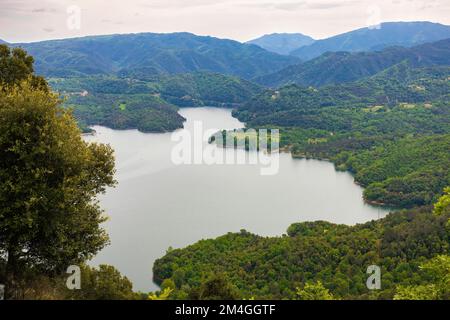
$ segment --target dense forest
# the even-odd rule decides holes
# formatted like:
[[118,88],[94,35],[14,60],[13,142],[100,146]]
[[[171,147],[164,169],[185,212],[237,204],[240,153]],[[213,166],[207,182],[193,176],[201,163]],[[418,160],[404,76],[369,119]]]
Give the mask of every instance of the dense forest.
[[450,104],[450,68],[441,66],[414,69],[408,62],[402,62],[369,78],[348,84],[332,85],[318,88],[291,85],[275,90],[268,90],[237,109],[234,114],[250,127],[281,127],[281,147],[290,149],[295,157],[312,157],[332,160],[340,170],[348,170],[355,174],[355,180],[366,188],[364,195],[367,200],[374,203],[404,208],[430,204],[435,201],[445,186],[450,184],[449,162]]
[[[320,158],[333,161],[339,170],[348,170],[354,174],[355,181],[365,187],[364,196],[366,201],[395,208],[386,218],[354,226],[336,225],[323,221],[295,223],[287,229],[287,234],[280,237],[260,237],[243,230],[235,235],[231,233],[215,239],[203,240],[184,249],[170,250],[154,264],[154,279],[164,289],[170,288],[174,299],[214,299],[218,296],[252,299],[450,299],[450,250],[449,207],[450,163],[450,69],[446,66],[419,67],[410,61],[403,61],[387,68],[370,77],[344,84],[332,84],[319,88],[293,85],[267,90],[236,109],[233,113],[250,128],[280,128],[282,150],[291,150],[294,157]],[[367,268],[370,264],[381,266],[382,290],[371,291],[366,288]],[[211,295],[209,288],[216,287],[218,282],[225,290]]]
[[[328,53],[293,71],[297,79],[309,79],[316,65],[336,67],[328,78],[317,78],[307,85],[291,84],[274,89],[264,88],[235,76],[218,74],[211,71],[251,78],[279,70],[299,60],[270,53],[256,46],[182,33],[173,35],[146,34],[93,37],[36,43],[26,46],[38,56],[37,66],[49,79],[35,75],[32,57],[22,50],[0,45],[0,201],[6,205],[0,208],[0,283],[5,283],[7,299],[377,299],[450,299],[450,69],[448,61],[448,40],[411,49],[391,48],[375,53]],[[178,107],[215,106],[234,108],[233,114],[250,128],[280,128],[281,147],[296,157],[327,159],[333,162],[338,170],[348,170],[354,175],[355,181],[365,187],[364,198],[369,203],[391,207],[394,211],[383,219],[353,226],[337,225],[323,221],[294,223],[280,237],[262,237],[243,230],[214,239],[200,241],[184,249],[171,249],[154,264],[154,280],[162,287],[160,292],[145,294],[133,292],[132,283],[112,266],[89,267],[85,264],[110,242],[101,225],[105,220],[97,196],[116,184],[113,151],[108,145],[84,143],[80,129],[97,124],[119,129],[136,128],[145,132],[164,132],[182,128],[184,119],[178,114]],[[66,265],[80,265],[83,278],[87,280],[80,291],[68,291],[63,282]],[[371,291],[366,287],[367,269],[371,265],[380,265],[382,272],[382,290]],[[98,55],[85,51],[94,44]],[[348,65],[362,64],[346,73]],[[154,46],[138,46],[145,40]],[[139,47],[136,52],[126,46]]]
[[183,127],[184,120],[178,113],[178,107],[198,107],[205,106],[228,107],[236,107],[262,91],[261,87],[248,81],[235,77],[207,72],[198,72],[190,74],[159,75],[134,74],[134,78],[130,78],[107,76],[97,76],[65,78],[49,78],[49,83],[54,91],[58,92],[66,98],[65,105],[74,109],[74,114],[83,128],[92,125],[102,125],[117,129],[137,129],[143,132],[167,132]]
[[374,75],[379,72],[404,61],[416,67],[423,67],[435,65],[450,65],[450,40],[446,39],[436,42],[428,43],[410,48],[395,46],[387,48],[381,51],[363,52],[354,53],[345,51],[332,52],[328,52],[314,59],[295,65],[289,66],[277,72],[255,78],[254,81],[263,85],[274,87],[290,84],[296,84],[304,86],[321,86],[332,84],[351,82]]
[[273,72],[300,61],[297,57],[279,55],[265,50],[256,45],[244,44],[236,41],[206,36],[199,36],[186,32],[161,34],[155,33],[122,34],[99,36],[92,36],[77,38],[27,43],[12,44],[12,46],[21,47],[29,52],[36,59],[36,72],[47,77],[67,77],[93,75],[117,75],[124,72],[128,74],[135,72],[155,75],[160,74],[174,74],[201,71],[217,72],[249,79],[261,75]]
[[73,108],[75,117],[85,126],[94,125],[100,125],[107,126],[114,129],[137,129],[143,132],[169,132],[183,127],[184,118],[178,114],[178,108],[170,104],[156,96],[137,94],[133,95],[111,94],[97,94],[93,95],[85,96],[74,95],[69,98],[67,106]]
[[319,56],[327,52],[331,52],[344,51],[349,52],[376,51],[391,46],[396,45],[404,47],[409,47],[424,43],[442,40],[450,37],[450,26],[424,21],[416,22],[386,22],[376,26],[362,28],[327,38],[315,41],[312,45],[300,47],[290,53],[300,58],[305,61]]
[[[445,214],[437,215],[432,214],[430,206],[393,213],[383,219],[355,226],[336,225],[326,222],[313,222],[295,223],[288,228],[287,235],[280,237],[261,237],[243,230],[239,233],[231,233],[213,240],[203,240],[186,248],[170,251],[154,264],[155,281],[164,287],[170,286],[174,287],[173,298],[178,299],[188,298],[195,299],[205,285],[220,275],[235,289],[236,297],[248,299],[303,299],[299,293],[303,290],[310,292],[308,285],[318,286],[330,292],[332,299],[386,299],[399,298],[404,289],[425,284],[432,285],[422,294],[430,294],[427,298],[450,299],[450,280],[447,275],[450,270],[449,224],[450,213],[447,208]],[[382,290],[370,291],[366,288],[367,267],[371,265],[379,265],[382,269]],[[436,274],[420,268],[437,255],[443,255],[445,264],[440,265],[440,273]],[[439,286],[440,291],[434,298],[430,293]]]

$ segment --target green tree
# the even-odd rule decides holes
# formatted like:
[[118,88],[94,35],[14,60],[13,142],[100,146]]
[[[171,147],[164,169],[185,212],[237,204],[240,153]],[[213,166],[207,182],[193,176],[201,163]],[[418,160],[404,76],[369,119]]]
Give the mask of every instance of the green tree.
[[194,290],[191,294],[191,298],[195,300],[235,300],[239,299],[239,295],[238,291],[235,286],[231,284],[227,277],[224,274],[220,273],[212,276],[202,284],[198,290]]
[[162,291],[163,290],[167,288],[172,289],[170,290],[175,290],[176,288],[175,282],[171,279],[166,279],[162,282],[161,287]]
[[429,284],[430,285],[408,286],[399,286],[396,291],[397,291],[394,297],[394,300],[438,300],[438,291],[435,285]]
[[73,290],[68,293],[67,298],[81,300],[128,300],[137,298],[139,296],[133,292],[131,282],[128,278],[121,275],[119,271],[112,266],[106,265],[101,265],[97,268],[93,268],[88,266],[81,266],[81,290]]
[[444,191],[444,194],[438,201],[434,206],[434,212],[437,216],[438,215],[450,214],[450,187],[446,187]]
[[20,85],[22,81],[29,79],[32,86],[39,89],[48,91],[47,83],[44,78],[37,76],[33,74],[34,71],[33,66],[34,58],[26,53],[23,49],[19,48],[10,49],[7,45],[0,45],[0,85],[3,91],[7,90],[12,86]]
[[173,291],[174,290],[170,288],[166,288],[161,291],[162,292],[156,293],[150,293],[148,297],[149,300],[168,300],[170,296]]
[[[444,189],[444,194],[438,201],[434,206],[434,214],[439,215],[449,215],[450,213],[450,187],[448,187]],[[450,218],[449,218],[446,225],[448,230],[450,230]]]
[[44,89],[37,88],[28,82],[24,82],[0,93],[0,204],[0,256],[7,257],[3,275],[6,286],[5,298],[17,298],[20,290],[21,273],[25,270],[33,270],[42,274],[53,274],[63,272],[69,265],[78,264],[90,258],[108,243],[108,235],[99,225],[106,220],[96,198],[97,194],[104,192],[106,187],[114,185],[114,162],[113,151],[109,146],[98,144],[89,144],[83,141],[76,123],[70,112],[60,107],[60,100],[53,94]]
[[303,288],[297,288],[297,295],[299,298],[299,300],[333,300],[335,299],[328,289],[326,289],[320,281],[319,281],[315,283],[307,282]]
[[421,272],[427,275],[427,278],[431,278],[431,283],[414,286],[398,286],[394,298],[396,300],[446,300],[450,299],[450,256],[446,255],[439,255],[421,266]]

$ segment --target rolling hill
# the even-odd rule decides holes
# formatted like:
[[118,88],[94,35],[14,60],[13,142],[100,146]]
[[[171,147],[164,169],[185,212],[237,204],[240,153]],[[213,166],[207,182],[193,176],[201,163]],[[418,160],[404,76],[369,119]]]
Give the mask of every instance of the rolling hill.
[[144,132],[167,132],[183,127],[184,118],[178,114],[178,107],[197,107],[201,106],[236,107],[263,91],[263,88],[248,81],[235,77],[205,72],[196,72],[185,74],[148,76],[144,79],[119,78],[112,76],[93,76],[62,78],[49,78],[48,80],[53,90],[66,97],[65,105],[73,108],[74,114],[82,128],[93,125],[102,125],[117,129],[137,129]]
[[256,82],[267,86],[274,87],[290,84],[295,84],[307,86],[321,86],[331,84],[350,82],[366,77],[371,76],[383,70],[403,61],[407,61],[410,65],[415,66],[450,65],[450,39],[446,39],[437,42],[425,44],[411,48],[395,47],[387,48],[381,51],[373,52],[350,53],[348,52],[328,52],[319,57],[301,64],[290,66],[273,74],[268,75],[257,78]]
[[433,42],[444,39],[450,38],[450,26],[428,22],[389,22],[380,24],[380,28],[363,28],[321,40],[316,41],[311,45],[299,48],[291,52],[291,54],[300,58],[304,61],[317,57],[326,52],[346,51],[350,52],[373,51],[382,49],[391,46],[400,46],[409,47],[429,42]]
[[300,33],[272,33],[247,42],[249,44],[254,44],[260,46],[268,51],[273,52],[284,55],[289,55],[292,51],[301,47],[306,46],[312,44],[315,40],[308,36],[304,35]]
[[277,71],[291,64],[299,62],[298,58],[283,56],[269,52],[255,45],[243,44],[236,41],[200,36],[188,33],[155,34],[151,33],[97,36],[38,42],[27,44],[13,44],[24,48],[35,57],[36,73],[48,76],[56,76],[60,77],[101,74],[106,75],[111,75],[121,72],[131,75],[135,72],[150,74],[173,74],[200,71],[208,71],[239,76],[243,78],[249,78]]
[[[354,82],[326,86],[319,88],[291,85],[275,90],[267,90],[235,110],[233,114],[249,128],[280,128],[281,136],[280,147],[291,146],[295,157],[313,157],[332,160],[340,170],[349,170],[355,174],[355,180],[365,188],[364,197],[368,202],[396,207],[411,207],[431,204],[450,181],[448,149],[450,126],[450,66],[438,66],[414,68],[404,61],[370,77]],[[433,150],[427,150],[430,141],[425,140],[414,148],[410,148],[422,136],[433,136]],[[381,165],[377,158],[384,159],[388,164]],[[386,158],[386,155],[395,153],[397,158]],[[434,135],[448,134],[446,138]],[[384,149],[376,149],[381,144]]]

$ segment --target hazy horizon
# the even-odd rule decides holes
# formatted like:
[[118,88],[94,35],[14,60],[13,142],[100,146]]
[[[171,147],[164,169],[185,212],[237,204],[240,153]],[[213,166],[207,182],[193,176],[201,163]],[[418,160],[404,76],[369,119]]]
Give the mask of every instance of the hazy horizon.
[[0,24],[1,30],[0,39],[12,43],[21,43],[99,35],[124,34],[147,32],[160,33],[187,32],[202,36],[208,36],[245,42],[267,34],[278,33],[301,33],[317,39],[321,39],[384,22],[398,22],[427,21],[450,25],[450,2],[443,0],[424,1],[420,0],[382,0],[375,4],[371,1],[344,0],[340,1],[326,0],[270,0],[266,1],[256,0],[192,0],[188,2],[180,0],[129,0],[126,5],[120,0],[99,0],[94,2],[87,0],[45,0],[35,3],[25,0],[0,0]]
[[[135,32],[117,33],[93,34],[82,35],[70,37],[49,39],[45,39],[33,41],[18,41],[16,42],[10,41],[0,36],[0,40],[7,41],[5,42],[13,44],[22,43],[29,43],[46,41],[59,40],[71,39],[89,37],[106,36],[117,35],[140,34],[146,34],[144,33],[153,34],[166,34],[185,33],[189,33],[198,36],[212,37],[220,39],[225,39],[237,41],[243,43],[265,36],[275,34],[302,34],[306,36],[310,36],[309,34],[305,34],[300,32],[275,32],[262,34],[253,38],[242,41],[235,39],[220,37],[214,35],[208,34],[199,34],[188,31],[159,32],[147,31],[139,31]],[[348,30],[341,33],[333,34],[324,38],[319,39],[311,36],[315,40],[319,40],[328,38],[348,32],[350,32],[359,29],[366,28],[364,27]],[[429,22],[438,24],[447,25],[440,22],[428,21],[384,21],[380,24],[386,23],[397,22]]]

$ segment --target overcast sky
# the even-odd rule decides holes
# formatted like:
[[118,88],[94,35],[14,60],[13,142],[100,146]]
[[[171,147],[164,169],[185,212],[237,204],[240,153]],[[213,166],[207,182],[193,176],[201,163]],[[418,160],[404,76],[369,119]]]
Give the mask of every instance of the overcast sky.
[[264,34],[278,32],[298,32],[309,35],[317,39],[323,38],[362,27],[376,24],[382,21],[432,21],[450,25],[450,0],[270,0],[38,0],[0,0],[0,38],[9,42],[26,42],[88,35],[145,32],[169,32],[186,31],[201,35],[209,35],[221,38],[229,38],[241,41],[246,41]]

